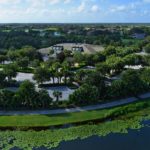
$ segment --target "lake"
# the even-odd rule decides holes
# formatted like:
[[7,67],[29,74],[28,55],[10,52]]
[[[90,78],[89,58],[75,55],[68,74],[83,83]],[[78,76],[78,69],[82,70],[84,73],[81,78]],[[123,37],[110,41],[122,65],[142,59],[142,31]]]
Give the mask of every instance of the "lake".
[[[43,130],[39,132],[35,131],[10,131],[0,132],[0,138],[1,140],[0,145],[0,149],[5,147],[6,150],[14,148],[10,150],[19,150],[15,147],[17,147],[22,150],[150,150],[150,113],[150,109],[148,108],[138,112],[129,114],[121,119],[114,120],[96,124],[92,124],[86,125],[67,128],[57,129]],[[10,139],[12,141],[10,144]]]
[[[94,136],[84,140],[78,140],[67,142],[62,142],[58,148],[52,149],[53,150],[150,150],[150,127],[145,127],[141,129],[139,130],[141,131],[135,130],[131,130],[127,133],[129,134],[111,134],[105,137],[102,137]],[[150,121],[149,122],[150,124]]]

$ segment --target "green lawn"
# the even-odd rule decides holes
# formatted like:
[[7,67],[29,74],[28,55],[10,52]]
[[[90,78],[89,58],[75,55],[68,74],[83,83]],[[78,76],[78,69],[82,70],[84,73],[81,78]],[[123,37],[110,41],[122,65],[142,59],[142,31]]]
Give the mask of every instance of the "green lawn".
[[[33,73],[34,72],[34,68],[28,67],[27,68],[23,68],[22,70],[22,68],[18,68],[17,72],[18,70],[18,72],[27,73]],[[0,64],[0,67],[1,69],[5,67],[6,66],[8,65],[6,64]]]
[[27,73],[33,73],[34,72],[34,68],[26,67],[28,68],[22,68],[24,69],[19,68],[18,71],[18,72]]
[[107,110],[102,110],[100,111],[90,111],[78,113],[73,113],[58,115],[32,115],[14,116],[0,116],[0,126],[3,127],[7,126],[8,127],[16,126],[18,127],[23,126],[27,127],[31,126],[29,127],[35,126],[33,127],[40,126],[47,126],[60,125],[69,123],[73,123],[83,121],[94,119],[96,119],[103,118],[107,112]]
[[127,45],[129,44],[130,45],[129,43],[136,44],[138,44],[142,42],[142,40],[138,39],[122,39],[122,42]]
[[146,100],[146,101],[137,102],[135,103],[109,109],[100,110],[92,111],[81,112],[77,113],[73,113],[57,115],[31,115],[13,116],[0,116],[0,127],[43,127],[59,125],[67,124],[93,120],[100,119],[112,118],[128,114],[130,112],[135,112],[141,110],[150,106],[150,100]]
[[4,66],[4,64],[0,64],[0,68],[3,68]]

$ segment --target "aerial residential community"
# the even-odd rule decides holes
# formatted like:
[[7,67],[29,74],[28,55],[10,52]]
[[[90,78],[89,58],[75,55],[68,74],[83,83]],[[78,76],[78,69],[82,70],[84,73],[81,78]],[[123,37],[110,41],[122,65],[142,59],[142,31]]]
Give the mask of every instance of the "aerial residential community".
[[150,26],[149,1],[138,1],[132,3],[124,0],[120,3],[113,0],[108,2],[93,0],[80,0],[76,2],[69,0],[54,0],[50,1],[46,0],[32,1],[24,0],[3,0],[0,4],[1,13],[0,16],[0,150],[101,150],[150,150],[149,140],[150,136]]
[[[149,26],[134,25],[103,25],[99,24],[95,25],[91,24],[86,24],[82,25],[78,24],[74,25],[70,24],[64,26],[62,25],[37,25],[39,24],[21,25],[18,24],[14,25],[1,25],[1,39],[8,37],[6,45],[1,45],[0,65],[1,69],[1,89],[2,87],[1,95],[5,97],[9,96],[8,100],[1,100],[1,105],[2,109],[31,109],[71,107],[74,105],[82,106],[91,104],[91,105],[105,102],[107,100],[126,98],[139,95],[149,91],[149,55],[150,47],[149,43],[150,37],[148,31],[150,32]],[[36,46],[28,41],[33,36],[37,37],[32,40],[39,40]],[[72,28],[76,28],[76,34],[72,37],[69,32]],[[51,39],[55,39],[55,42],[45,45],[40,44],[48,42]],[[136,37],[132,35],[146,35],[144,36]],[[46,36],[40,36],[44,32]],[[55,32],[60,33],[56,37]],[[101,38],[105,36],[106,41]],[[27,34],[26,31],[27,27],[29,28]],[[98,36],[97,33],[101,32]],[[89,39],[92,42],[88,42]]]

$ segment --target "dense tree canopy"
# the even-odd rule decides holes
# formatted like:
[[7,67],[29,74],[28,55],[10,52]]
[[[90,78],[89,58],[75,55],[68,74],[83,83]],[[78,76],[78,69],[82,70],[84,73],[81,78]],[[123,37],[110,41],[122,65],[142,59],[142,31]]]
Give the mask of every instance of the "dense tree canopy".
[[99,94],[98,90],[96,86],[90,86],[86,84],[82,86],[71,95],[70,96],[70,103],[72,103],[78,105],[86,105],[96,103],[99,99]]
[[150,53],[150,44],[147,44],[144,48],[144,49],[146,53]]
[[3,71],[6,75],[9,81],[13,78],[16,77],[17,73],[17,68],[18,66],[14,64],[10,64],[6,65],[3,69]]
[[39,67],[36,69],[35,69],[34,73],[34,77],[33,77],[35,81],[36,79],[37,83],[42,84],[43,82],[50,81],[50,76],[51,78],[50,74],[51,75],[49,70],[45,68]]

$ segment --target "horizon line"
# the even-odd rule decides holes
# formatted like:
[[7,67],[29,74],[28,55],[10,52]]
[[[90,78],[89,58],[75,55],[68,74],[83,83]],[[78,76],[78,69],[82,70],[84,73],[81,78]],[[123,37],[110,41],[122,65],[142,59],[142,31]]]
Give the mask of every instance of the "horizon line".
[[150,22],[0,22],[0,24],[150,24]]

